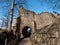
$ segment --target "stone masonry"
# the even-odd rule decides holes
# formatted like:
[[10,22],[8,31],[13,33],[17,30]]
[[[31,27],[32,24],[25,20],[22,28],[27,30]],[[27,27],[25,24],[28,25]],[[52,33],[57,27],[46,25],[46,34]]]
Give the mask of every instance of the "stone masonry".
[[33,45],[60,45],[60,16],[54,16],[53,14],[45,12],[43,12],[40,14],[35,14],[34,12],[27,10],[22,7],[20,7],[19,10],[19,15],[16,20],[15,22],[16,32],[18,32],[20,36],[20,38],[23,38],[22,31],[25,26],[28,26],[32,29],[32,33],[30,38]]

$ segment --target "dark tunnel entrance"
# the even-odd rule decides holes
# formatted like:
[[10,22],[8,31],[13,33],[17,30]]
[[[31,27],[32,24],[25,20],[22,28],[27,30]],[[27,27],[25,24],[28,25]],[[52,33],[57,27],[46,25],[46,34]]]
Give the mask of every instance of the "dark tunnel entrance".
[[27,38],[31,36],[31,28],[29,26],[25,26],[22,31],[22,33],[25,39],[26,38]]

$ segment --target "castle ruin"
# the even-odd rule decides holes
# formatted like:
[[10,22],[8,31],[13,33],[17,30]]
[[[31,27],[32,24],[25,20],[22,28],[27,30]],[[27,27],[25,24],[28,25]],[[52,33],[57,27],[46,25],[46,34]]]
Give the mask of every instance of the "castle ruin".
[[40,14],[35,14],[34,12],[27,10],[22,7],[20,7],[19,10],[19,17],[18,15],[17,19],[15,19],[14,25],[17,33],[18,32],[19,33],[21,38],[23,37],[22,32],[23,28],[27,26],[31,28],[32,32],[31,37],[30,37],[32,41],[33,44],[36,45],[59,45],[60,43],[60,24],[59,26],[60,20],[60,16],[54,16],[53,14],[45,12],[43,12]]

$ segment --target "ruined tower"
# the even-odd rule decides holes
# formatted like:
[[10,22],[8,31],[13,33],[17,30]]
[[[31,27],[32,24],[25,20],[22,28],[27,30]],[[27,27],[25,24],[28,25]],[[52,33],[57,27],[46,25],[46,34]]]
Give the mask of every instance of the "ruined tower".
[[[32,33],[30,38],[33,44],[36,45],[56,45],[54,44],[59,45],[59,42],[58,44],[59,40],[58,37],[59,39],[59,32],[58,32],[60,27],[59,24],[60,20],[59,22],[60,17],[58,16],[54,16],[53,14],[45,12],[40,13],[42,14],[37,14],[29,10],[27,10],[22,7],[20,7],[19,10],[19,15],[17,19],[17,23],[15,24],[17,24],[16,28],[17,30],[15,31],[18,31],[20,35],[21,38],[23,38],[22,31],[26,26],[31,28],[32,32],[31,30]],[[57,40],[58,42],[56,43]],[[57,29],[57,27],[58,27],[58,28]]]

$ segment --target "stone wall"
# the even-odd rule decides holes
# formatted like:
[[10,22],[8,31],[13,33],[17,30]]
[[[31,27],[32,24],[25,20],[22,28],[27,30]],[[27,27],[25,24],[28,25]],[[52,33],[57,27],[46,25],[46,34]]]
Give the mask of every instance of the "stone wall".
[[[17,28],[19,31],[18,30],[19,33],[21,38],[23,38],[22,31],[25,26],[29,26],[32,30],[32,33],[30,38],[33,45],[59,45],[60,43],[60,36],[59,38],[60,34],[60,24],[58,23],[60,23],[59,19],[60,21],[60,16],[54,16],[54,15],[50,13],[44,12],[40,14],[35,14],[34,12],[27,10],[23,9],[25,8],[20,7],[19,10],[19,17],[17,22],[18,26],[17,24]],[[16,29],[16,31],[17,31],[17,30]]]
[[48,25],[44,27],[39,30],[38,29],[32,37],[31,36],[31,40],[33,44],[34,45],[60,45],[60,27],[59,29],[60,25],[60,20],[59,22],[60,19],[56,20],[53,24]]
[[41,28],[54,22],[55,19],[52,14],[45,12],[42,13],[38,15],[35,15],[34,20],[35,18],[36,25],[36,29],[40,29]]
[[35,14],[34,12],[27,10],[23,9],[25,8],[20,7],[19,10],[20,22],[21,22],[20,25],[20,33],[22,31],[23,27],[28,26],[30,26],[31,27],[33,32],[36,30],[34,29],[39,29],[47,25],[51,24],[55,21],[55,17],[51,14],[46,12],[44,12],[40,14]]

